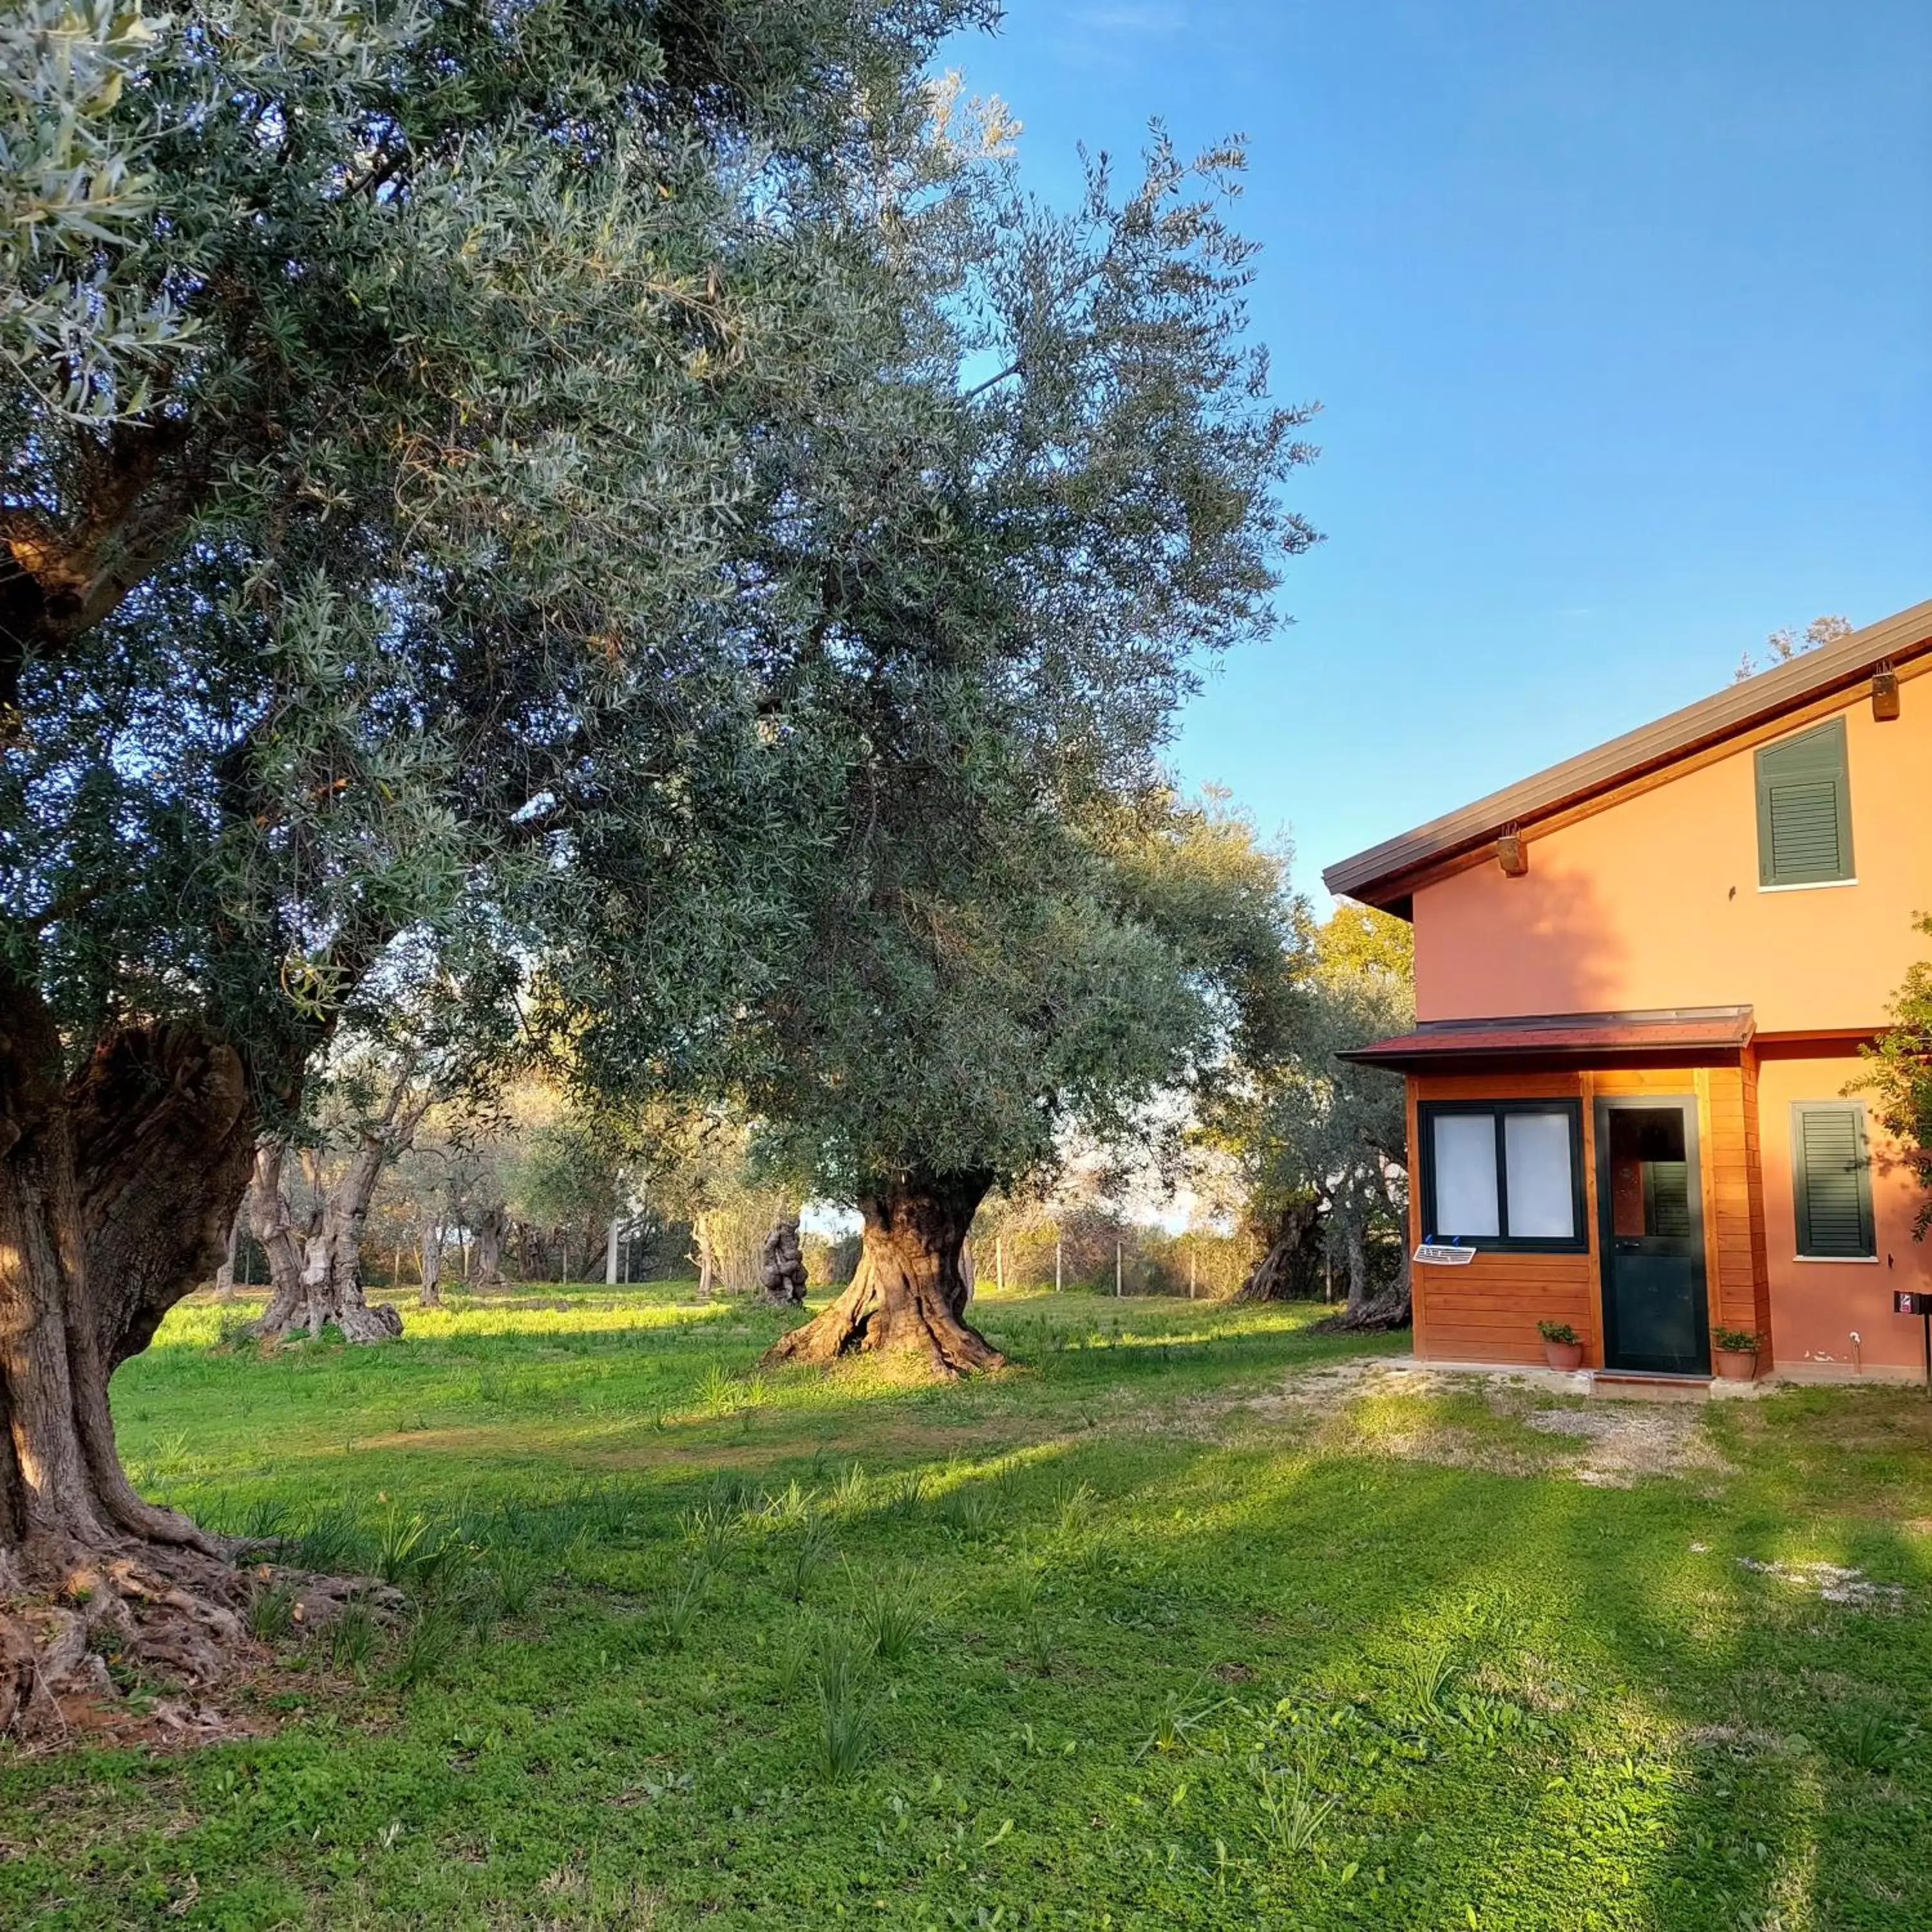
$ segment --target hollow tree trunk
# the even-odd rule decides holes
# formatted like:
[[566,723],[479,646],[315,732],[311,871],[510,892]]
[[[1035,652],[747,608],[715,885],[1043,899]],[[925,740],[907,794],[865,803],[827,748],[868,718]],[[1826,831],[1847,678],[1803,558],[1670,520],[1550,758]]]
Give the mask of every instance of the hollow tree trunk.
[[70,1077],[56,1024],[34,986],[0,968],[0,1734],[56,1720],[52,1695],[64,1688],[107,1685],[100,1653],[110,1650],[196,1681],[218,1675],[224,1648],[248,1642],[235,1612],[243,1582],[213,1543],[184,1517],[142,1501],[122,1469],[110,1417],[107,1382],[114,1367],[147,1346],[164,1313],[206,1274],[218,1256],[253,1155],[256,1104],[240,1055],[190,1025],[167,1023],[112,1035]]
[[859,1203],[865,1221],[860,1261],[850,1285],[818,1316],[787,1334],[768,1352],[767,1360],[827,1364],[848,1354],[874,1352],[912,1355],[947,1376],[1003,1365],[1004,1358],[962,1318],[970,1290],[961,1263],[967,1232],[992,1178],[981,1173],[936,1176],[914,1172],[886,1180]]

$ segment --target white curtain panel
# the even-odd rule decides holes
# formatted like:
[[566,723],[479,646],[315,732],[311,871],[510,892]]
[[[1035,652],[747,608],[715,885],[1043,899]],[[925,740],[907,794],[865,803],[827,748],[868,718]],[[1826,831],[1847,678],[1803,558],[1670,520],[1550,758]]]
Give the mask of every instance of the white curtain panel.
[[1516,1239],[1574,1239],[1575,1235],[1570,1119],[1567,1113],[1520,1112],[1504,1116],[1504,1138],[1510,1235]]
[[1441,1114],[1433,1119],[1435,1228],[1426,1232],[1444,1237],[1496,1237],[1500,1233],[1493,1118],[1488,1114]]

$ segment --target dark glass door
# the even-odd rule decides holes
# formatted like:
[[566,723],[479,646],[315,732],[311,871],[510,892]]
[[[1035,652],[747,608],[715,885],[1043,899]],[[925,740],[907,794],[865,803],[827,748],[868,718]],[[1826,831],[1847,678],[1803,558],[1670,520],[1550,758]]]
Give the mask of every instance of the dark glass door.
[[1700,1174],[1694,1098],[1598,1100],[1595,1123],[1606,1366],[1654,1373],[1708,1374],[1709,1365]]

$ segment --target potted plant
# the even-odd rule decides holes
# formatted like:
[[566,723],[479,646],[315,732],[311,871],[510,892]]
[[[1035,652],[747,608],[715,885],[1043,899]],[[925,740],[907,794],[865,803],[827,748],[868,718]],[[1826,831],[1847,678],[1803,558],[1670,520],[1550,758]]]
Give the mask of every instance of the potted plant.
[[1538,1322],[1538,1330],[1544,1343],[1547,1363],[1550,1369],[1561,1372],[1574,1372],[1582,1366],[1584,1350],[1577,1334],[1570,1324],[1544,1320]]
[[1722,1378],[1749,1380],[1755,1378],[1762,1338],[1755,1331],[1717,1326],[1713,1331],[1716,1373]]

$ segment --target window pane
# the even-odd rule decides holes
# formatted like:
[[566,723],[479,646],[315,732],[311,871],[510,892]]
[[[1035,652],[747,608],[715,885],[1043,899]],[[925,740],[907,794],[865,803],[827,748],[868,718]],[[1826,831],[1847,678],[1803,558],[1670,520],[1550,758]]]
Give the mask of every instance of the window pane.
[[1515,1239],[1573,1239],[1575,1236],[1570,1117],[1566,1112],[1510,1112],[1504,1118],[1510,1235]]
[[1487,1114],[1442,1114],[1433,1121],[1434,1192],[1436,1227],[1430,1232],[1444,1237],[1493,1237],[1499,1234],[1493,1118]]

